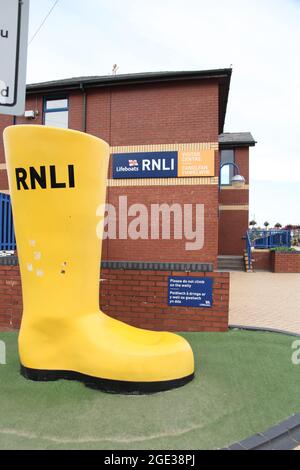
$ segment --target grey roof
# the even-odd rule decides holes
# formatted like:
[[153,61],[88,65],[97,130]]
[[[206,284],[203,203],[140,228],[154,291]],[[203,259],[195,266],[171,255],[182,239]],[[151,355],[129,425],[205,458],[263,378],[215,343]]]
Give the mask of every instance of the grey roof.
[[230,78],[231,76],[232,69],[212,69],[210,70],[178,71],[170,71],[150,72],[127,74],[121,74],[101,76],[87,76],[75,77],[51,81],[29,84],[27,86],[27,91],[35,90],[53,87],[61,87],[81,85],[108,85],[127,83],[134,83],[148,81],[166,81],[179,79],[216,78]]
[[219,143],[221,148],[229,147],[248,146],[253,146],[257,143],[250,132],[240,132],[236,133],[223,133],[219,135]]
[[27,94],[56,94],[69,92],[75,90],[84,90],[88,88],[105,87],[145,84],[163,82],[171,82],[183,80],[185,81],[192,80],[216,80],[219,85],[219,132],[222,132],[225,120],[232,68],[226,68],[224,69],[198,70],[188,71],[176,71],[154,72],[127,74],[122,74],[103,76],[96,76],[76,77],[27,85]]

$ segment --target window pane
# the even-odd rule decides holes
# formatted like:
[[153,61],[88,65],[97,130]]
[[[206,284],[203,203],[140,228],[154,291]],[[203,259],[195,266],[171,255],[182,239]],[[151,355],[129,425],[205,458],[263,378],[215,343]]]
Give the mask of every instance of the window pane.
[[68,100],[66,99],[61,99],[59,100],[47,100],[46,103],[46,110],[49,109],[66,108],[68,107]]
[[221,170],[221,185],[227,185],[231,184],[231,179],[230,170],[231,170],[230,166],[226,165]]
[[59,111],[61,112],[57,112],[45,113],[45,125],[48,126],[63,128],[68,128],[68,111]]
[[[234,174],[234,169],[232,165],[226,165],[222,168],[221,173],[221,185],[227,185],[231,184],[231,180]],[[234,150],[221,150],[221,164],[228,163],[234,163]]]

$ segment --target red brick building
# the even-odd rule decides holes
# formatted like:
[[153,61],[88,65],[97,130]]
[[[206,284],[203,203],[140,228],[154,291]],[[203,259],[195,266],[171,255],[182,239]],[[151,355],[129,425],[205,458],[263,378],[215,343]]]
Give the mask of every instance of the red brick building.
[[[245,243],[243,238],[248,227],[249,177],[249,147],[256,144],[250,133],[223,133],[231,74],[231,68],[205,71],[147,73],[98,77],[81,77],[27,85],[26,117],[0,116],[0,193],[9,193],[2,139],[2,131],[6,126],[14,124],[43,124],[64,127],[90,133],[107,141],[110,145],[112,154],[138,155],[159,152],[174,152],[192,155],[207,151],[213,158],[213,168],[207,176],[202,175],[138,178],[114,178],[111,163],[108,177],[107,202],[117,207],[121,196],[126,196],[128,206],[143,203],[150,210],[151,204],[202,204],[204,208],[203,220],[204,224],[203,242],[200,249],[186,250],[186,239],[150,239],[124,239],[118,236],[103,241],[102,264],[103,287],[101,291],[101,306],[113,315],[143,327],[194,330],[223,330],[227,328],[228,299],[228,274],[215,272],[218,267],[218,255],[242,256]],[[214,307],[210,310],[199,307],[199,315],[195,315],[195,310],[185,307],[169,307],[166,302],[167,277],[174,274],[208,276],[215,278],[214,289]],[[230,184],[234,172],[234,166],[224,166],[219,187],[220,162],[235,163],[245,179],[245,185],[240,189]],[[116,285],[120,293],[112,297],[108,286]]]

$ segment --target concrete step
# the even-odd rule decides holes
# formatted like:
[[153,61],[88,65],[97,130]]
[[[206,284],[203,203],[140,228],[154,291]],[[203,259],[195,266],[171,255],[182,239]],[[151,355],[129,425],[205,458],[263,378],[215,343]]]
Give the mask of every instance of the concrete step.
[[235,270],[244,271],[245,269],[245,264],[243,256],[238,256],[220,255],[222,256],[218,256],[218,269],[223,270]]

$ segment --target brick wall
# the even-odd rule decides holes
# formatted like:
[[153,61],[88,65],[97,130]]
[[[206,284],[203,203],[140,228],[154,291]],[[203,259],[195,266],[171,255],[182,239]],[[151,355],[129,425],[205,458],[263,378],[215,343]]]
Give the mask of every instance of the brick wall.
[[[4,150],[3,141],[3,132],[5,128],[6,127],[13,124],[13,118],[12,116],[0,115],[0,165],[3,165],[5,162]],[[0,166],[0,192],[3,190],[8,190],[8,181],[6,169]]]
[[109,142],[111,146],[155,144],[166,143],[205,142],[218,142],[218,81],[211,80],[209,81],[183,81],[179,83],[161,83],[135,86],[120,86],[109,89],[96,90],[88,92],[87,107],[87,131]]
[[266,250],[260,249],[262,250],[253,250],[252,253],[252,265],[254,270],[264,270],[271,271],[271,255],[270,250]]
[[[16,124],[42,124],[42,118],[43,102],[42,97],[27,97],[26,104],[26,110],[33,110],[38,111],[38,116],[34,119],[27,119],[23,117],[17,117],[15,120]],[[13,116],[0,115],[0,164],[4,164],[5,160],[3,140],[3,132],[6,127],[14,124],[14,120]],[[8,182],[7,173],[6,169],[0,168],[0,192],[4,190],[8,190]]]
[[[245,248],[245,242],[243,239],[248,228],[249,214],[249,210],[237,210],[236,208],[232,210],[224,210],[220,211],[219,226],[219,255],[243,255]],[[248,206],[249,202],[249,188],[239,189],[231,189],[227,188],[220,191],[220,204],[228,206],[240,206],[238,205]],[[235,148],[235,163],[238,165],[240,173],[245,179],[245,184],[249,185],[249,148]]]
[[0,331],[11,330],[19,328],[22,314],[22,296],[19,266],[4,266],[0,265]]
[[9,187],[8,184],[8,178],[7,173],[5,169],[0,169],[0,185],[1,189],[0,193],[2,190],[6,190],[7,191]]
[[[108,88],[89,89],[86,95],[87,117],[87,132],[105,140],[112,146],[202,142],[218,142],[218,106],[219,92],[217,80],[192,82],[184,81],[177,83],[161,83],[145,85],[123,86]],[[81,92],[76,91],[69,94],[69,128],[83,131],[83,96]],[[37,118],[33,120],[20,117],[16,119],[16,124],[42,124],[43,95],[28,95],[26,102],[26,110],[33,109],[39,112]],[[13,124],[13,117],[0,115],[0,163],[5,161],[2,142],[2,134],[5,127]]]
[[[119,197],[123,195],[127,196],[128,206],[137,203],[142,203],[148,208],[148,214],[151,214],[150,207],[151,204],[160,204],[165,203],[171,205],[177,203],[183,208],[184,204],[204,204],[204,245],[202,249],[192,250],[186,250],[186,242],[189,241],[185,238],[178,240],[173,238],[174,229],[171,216],[171,234],[172,238],[168,240],[161,239],[161,234],[159,240],[150,240],[150,226],[151,220],[148,220],[149,239],[125,240],[119,239],[103,241],[102,260],[109,260],[144,261],[155,261],[176,262],[174,261],[190,262],[213,263],[216,268],[217,263],[218,237],[218,190],[217,185],[194,185],[190,186],[130,187],[114,187],[108,188],[107,197],[108,202],[118,208]],[[128,223],[135,217],[128,217]],[[193,215],[195,222],[195,212]]]
[[26,105],[25,109],[28,110],[33,110],[37,112],[38,113],[35,119],[28,119],[22,116],[16,118],[16,124],[20,125],[21,124],[34,124],[41,125],[43,122],[43,97],[41,96],[28,96],[26,100]]
[[[102,269],[101,276],[101,295],[100,304],[103,311],[113,317],[135,326],[155,330],[184,331],[226,331],[228,327],[229,281],[229,273],[213,272],[202,273],[198,272],[186,274],[184,272],[110,269]],[[176,276],[176,275],[203,276],[212,277],[214,281],[213,292],[213,308],[171,307],[167,306],[167,280],[169,275]],[[0,266],[0,331],[19,328],[22,314],[22,296],[19,270],[18,266]]]
[[235,151],[235,163],[238,165],[240,172],[241,175],[244,176],[246,185],[247,184],[249,184],[249,149],[248,147],[245,147],[241,148],[236,148]]
[[280,252],[273,251],[271,254],[272,271],[276,273],[300,273],[300,252]]
[[[87,119],[87,132],[105,140],[113,146],[126,145],[138,145],[168,143],[203,142],[216,142],[218,137],[218,107],[219,93],[217,80],[201,80],[192,82],[186,81],[174,83],[154,83],[147,85],[132,85],[91,89],[86,91]],[[83,93],[76,91],[69,94],[69,128],[83,131]],[[32,121],[21,117],[16,120],[16,124],[42,124],[42,106],[43,96],[27,95],[26,108],[38,110],[39,116]],[[4,162],[3,146],[1,141],[3,128],[13,123],[13,118],[9,116],[0,116],[0,162]]]
[[69,97],[69,128],[75,130],[82,131],[84,130],[83,115],[83,94],[80,92],[73,92]]
[[[0,163],[5,163],[5,159],[3,141],[3,133],[4,129],[8,126],[13,125],[13,117],[8,115],[0,115]],[[4,189],[1,184],[0,189]],[[5,171],[6,174],[6,170],[2,170]],[[0,171],[0,175],[1,177],[1,173]]]
[[220,194],[220,204],[227,205],[247,205],[249,202],[249,190],[247,189],[221,189]]
[[[229,273],[218,272],[202,273],[187,273],[172,271],[102,270],[101,295],[101,308],[112,316],[132,325],[148,329],[178,331],[226,331],[228,327],[229,281]],[[177,276],[190,275],[188,276],[210,277],[214,278],[213,303],[213,308],[171,307],[167,306],[168,275]]]

